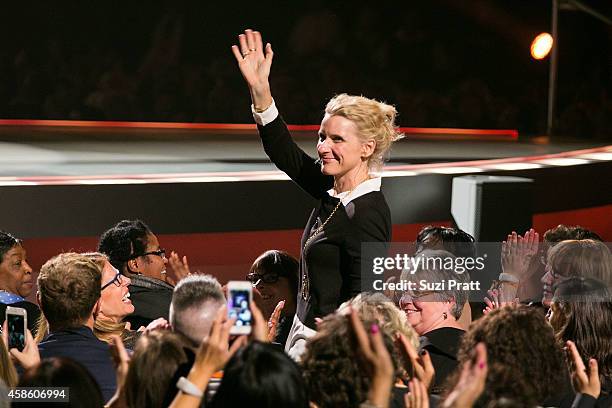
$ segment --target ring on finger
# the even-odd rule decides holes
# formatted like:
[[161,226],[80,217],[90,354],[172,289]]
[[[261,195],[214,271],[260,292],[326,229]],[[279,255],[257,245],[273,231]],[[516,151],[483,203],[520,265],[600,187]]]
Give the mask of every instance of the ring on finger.
[[249,48],[249,52],[253,52],[256,51],[256,48]]

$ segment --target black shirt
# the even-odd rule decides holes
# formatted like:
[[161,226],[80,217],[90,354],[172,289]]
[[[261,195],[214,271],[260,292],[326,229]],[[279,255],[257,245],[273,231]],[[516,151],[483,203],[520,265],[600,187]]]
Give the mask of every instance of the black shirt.
[[[371,262],[366,258],[362,268],[362,243],[367,242],[376,243],[374,249],[368,252],[368,258],[386,254],[387,244],[391,239],[391,221],[390,210],[381,191],[373,191],[353,199],[347,206],[339,205],[339,198],[331,197],[327,192],[334,184],[333,177],[321,173],[320,166],[294,143],[283,119],[279,116],[273,121],[265,126],[257,125],[266,152],[276,166],[283,171],[304,190],[319,201],[309,218],[301,241],[302,253],[300,261],[300,286],[298,292],[297,317],[307,326],[315,330],[315,317],[320,317],[332,312],[343,302],[363,291],[373,290],[367,280],[372,278]],[[318,234],[303,248],[312,232],[326,221],[337,206],[337,210],[327,223],[322,232]],[[303,299],[301,291],[305,275],[308,280],[308,297]]]
[[443,393],[446,380],[450,374],[454,372],[458,364],[457,355],[460,344],[465,331],[455,328],[447,327],[443,327],[431,331],[420,337],[420,344],[419,351],[426,349],[430,355],[435,371],[435,376],[430,391],[433,395]]

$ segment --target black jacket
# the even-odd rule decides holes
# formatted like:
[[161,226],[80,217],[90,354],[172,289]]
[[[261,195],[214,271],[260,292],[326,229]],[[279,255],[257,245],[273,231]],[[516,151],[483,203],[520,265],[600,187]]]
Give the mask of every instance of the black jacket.
[[[258,129],[266,152],[276,166],[283,171],[304,190],[320,202],[312,212],[305,228],[301,243],[302,251],[300,262],[300,285],[298,292],[297,316],[307,326],[315,330],[314,319],[333,312],[341,303],[361,292],[373,290],[368,280],[373,280],[371,257],[386,255],[387,244],[391,239],[391,212],[381,191],[373,191],[353,199],[347,206],[341,205],[322,231],[304,247],[305,243],[316,228],[327,220],[339,201],[326,192],[333,187],[334,180],[332,176],[323,175],[318,164],[294,143],[284,122],[280,116],[265,126],[258,125]],[[306,275],[309,281],[307,299],[302,299],[301,290]],[[365,241],[371,243],[366,258],[362,259],[362,245]]]
[[430,355],[435,371],[435,376],[430,391],[433,395],[443,393],[446,380],[450,374],[454,372],[458,364],[457,355],[460,344],[465,331],[456,328],[445,327],[433,330],[420,337],[420,344],[419,351],[425,349]]
[[136,310],[123,320],[130,322],[132,330],[137,330],[141,326],[145,326],[155,319],[162,317],[169,320],[169,309],[172,298],[173,286],[159,280],[141,275],[130,275],[131,283],[129,287],[130,299]]

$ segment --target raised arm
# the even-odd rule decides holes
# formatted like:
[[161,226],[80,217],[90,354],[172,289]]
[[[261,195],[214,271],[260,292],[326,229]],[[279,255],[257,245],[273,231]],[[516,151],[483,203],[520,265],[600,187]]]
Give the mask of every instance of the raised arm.
[[254,114],[265,151],[275,165],[286,174],[308,193],[317,198],[333,186],[333,178],[323,175],[314,159],[308,155],[296,145],[291,136],[274,103],[270,89],[269,76],[273,58],[272,46],[268,42],[264,47],[261,35],[258,31],[245,30],[245,33],[238,36],[239,44],[231,47],[242,75],[246,82],[251,96]]

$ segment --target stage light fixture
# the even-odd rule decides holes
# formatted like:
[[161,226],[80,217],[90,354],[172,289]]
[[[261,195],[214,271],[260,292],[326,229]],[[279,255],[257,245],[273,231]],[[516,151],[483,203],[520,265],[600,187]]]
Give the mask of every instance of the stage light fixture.
[[546,57],[550,52],[553,46],[553,37],[548,33],[542,33],[535,37],[535,38],[532,42],[530,49],[532,57],[537,60],[540,60]]

